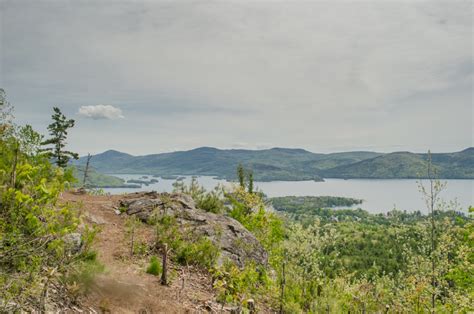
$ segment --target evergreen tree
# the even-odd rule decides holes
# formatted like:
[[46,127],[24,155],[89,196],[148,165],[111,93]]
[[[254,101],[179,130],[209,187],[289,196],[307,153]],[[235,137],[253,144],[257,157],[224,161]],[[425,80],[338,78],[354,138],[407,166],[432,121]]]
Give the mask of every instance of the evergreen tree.
[[240,186],[243,188],[245,188],[245,171],[243,166],[241,165],[243,164],[239,164],[237,168],[237,174]]
[[43,151],[46,152],[49,157],[53,159],[57,166],[60,167],[65,168],[69,162],[70,158],[78,159],[79,157],[77,153],[72,152],[64,150],[65,146],[66,146],[67,130],[73,127],[75,122],[73,119],[68,119],[62,113],[59,108],[55,107],[53,109],[54,112],[52,116],[53,122],[48,127],[51,138],[41,143],[44,146],[49,145],[53,146],[43,149]]
[[248,193],[253,194],[254,185],[253,182],[254,184],[253,175],[253,171],[250,170],[248,173]]

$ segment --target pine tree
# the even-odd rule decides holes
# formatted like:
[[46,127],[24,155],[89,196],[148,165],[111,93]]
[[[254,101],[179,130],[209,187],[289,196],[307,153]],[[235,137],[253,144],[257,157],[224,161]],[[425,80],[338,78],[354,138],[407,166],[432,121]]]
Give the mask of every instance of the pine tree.
[[241,165],[243,164],[239,164],[237,168],[237,174],[240,186],[243,188],[245,188],[245,171],[243,166]]
[[69,162],[70,158],[78,159],[79,157],[77,153],[72,152],[64,150],[66,145],[67,131],[70,128],[74,127],[75,120],[71,119],[67,119],[62,113],[59,108],[55,107],[53,109],[54,112],[52,116],[53,122],[48,127],[51,138],[41,143],[44,146],[49,145],[53,146],[46,148],[42,150],[47,153],[54,161],[58,167],[65,168]]
[[253,171],[250,170],[248,173],[248,193],[253,194],[254,186]]

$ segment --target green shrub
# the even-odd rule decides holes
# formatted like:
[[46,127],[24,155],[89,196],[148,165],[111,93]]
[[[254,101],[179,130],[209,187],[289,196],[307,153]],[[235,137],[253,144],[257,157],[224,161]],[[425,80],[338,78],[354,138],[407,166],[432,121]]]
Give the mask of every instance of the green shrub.
[[186,241],[182,241],[181,245],[176,254],[176,258],[179,263],[186,265],[191,264],[202,267],[208,269],[215,265],[220,253],[218,248],[207,238],[201,237],[195,242]]
[[157,243],[161,246],[167,244],[172,253],[172,257],[179,263],[185,265],[196,265],[208,269],[214,266],[219,256],[219,249],[208,238],[202,237],[197,238],[192,234],[187,234],[181,230],[179,230],[175,217],[171,216],[164,216],[159,219],[156,227],[157,233]]
[[[89,251],[97,230],[79,229],[81,223],[79,215],[73,204],[59,201],[61,193],[70,186],[74,179],[71,170],[52,165],[46,155],[40,153],[41,136],[28,126],[20,127],[0,121],[0,183],[0,301],[0,312],[15,312],[32,305],[44,310],[45,302],[43,296],[54,286],[58,287],[57,291],[65,297],[66,291],[79,293],[87,289],[92,281],[93,275],[102,270],[102,266],[95,260],[95,253]],[[77,245],[78,233],[81,238],[81,245]],[[0,90],[0,106],[3,101]],[[17,308],[8,308],[12,305]]]
[[144,241],[139,241],[135,243],[133,250],[133,254],[139,256],[143,256],[147,254],[149,250],[149,248],[148,244]]
[[162,271],[162,266],[160,262],[156,256],[152,256],[150,260],[150,263],[146,271],[146,273],[151,274],[157,276],[161,275]]
[[264,268],[251,263],[247,265],[242,269],[238,267],[232,261],[226,261],[222,266],[212,269],[211,272],[213,280],[213,286],[217,293],[217,301],[223,303],[240,303],[244,300],[249,297],[264,296],[268,296],[269,290],[269,279]]
[[177,192],[190,195],[196,203],[197,207],[204,210],[208,212],[217,213],[223,213],[225,209],[225,206],[222,200],[223,198],[223,194],[222,187],[218,186],[212,191],[207,191],[201,186],[199,184],[196,178],[193,177],[191,182],[188,187],[182,180],[178,180],[173,184],[174,188],[174,192]]

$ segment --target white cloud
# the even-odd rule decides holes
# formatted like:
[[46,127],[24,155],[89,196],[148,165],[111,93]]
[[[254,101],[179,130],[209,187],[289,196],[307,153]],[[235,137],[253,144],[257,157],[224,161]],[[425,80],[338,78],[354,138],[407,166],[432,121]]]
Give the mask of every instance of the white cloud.
[[89,118],[96,120],[102,119],[113,120],[124,118],[123,113],[122,115],[122,110],[111,105],[104,105],[100,104],[98,105],[81,106],[79,109],[78,114],[84,117]]

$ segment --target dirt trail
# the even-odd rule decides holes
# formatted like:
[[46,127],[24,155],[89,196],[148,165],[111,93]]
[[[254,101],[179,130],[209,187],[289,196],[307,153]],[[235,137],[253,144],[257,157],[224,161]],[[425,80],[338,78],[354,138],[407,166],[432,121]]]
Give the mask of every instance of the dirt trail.
[[[86,223],[98,225],[101,229],[96,238],[94,248],[98,253],[98,259],[105,267],[105,272],[97,277],[90,292],[84,302],[88,306],[101,312],[120,313],[193,313],[206,312],[206,302],[213,301],[215,297],[210,288],[210,277],[188,268],[176,269],[177,278],[173,280],[170,286],[164,286],[159,283],[159,278],[145,273],[146,268],[149,257],[131,258],[129,252],[129,244],[125,237],[125,218],[113,212],[121,196],[103,196],[77,195],[70,193],[65,193],[61,196],[63,201],[77,204]],[[153,236],[152,228],[144,225],[140,230],[138,238],[151,240]]]

